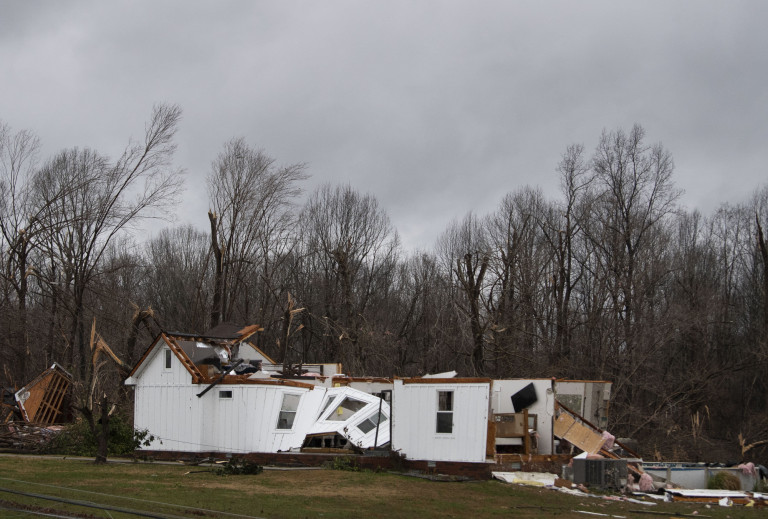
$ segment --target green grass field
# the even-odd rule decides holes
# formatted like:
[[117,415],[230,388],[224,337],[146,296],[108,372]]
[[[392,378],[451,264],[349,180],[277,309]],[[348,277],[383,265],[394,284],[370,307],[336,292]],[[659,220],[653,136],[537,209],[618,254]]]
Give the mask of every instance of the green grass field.
[[[266,470],[258,475],[219,476],[202,467],[163,464],[115,463],[100,465],[77,459],[0,456],[0,518],[27,518],[31,511],[61,517],[127,518],[140,516],[115,510],[117,508],[139,510],[156,517],[354,518],[376,517],[397,518],[503,517],[536,518],[544,517],[575,518],[615,516],[634,518],[668,517],[697,514],[693,517],[738,518],[765,517],[768,510],[742,507],[725,508],[698,504],[663,503],[653,507],[589,497],[574,497],[548,489],[511,485],[495,481],[467,482],[435,482],[396,474],[329,470]],[[31,493],[110,506],[108,511],[17,494],[8,491]],[[27,507],[27,511],[13,511],[23,507]]]

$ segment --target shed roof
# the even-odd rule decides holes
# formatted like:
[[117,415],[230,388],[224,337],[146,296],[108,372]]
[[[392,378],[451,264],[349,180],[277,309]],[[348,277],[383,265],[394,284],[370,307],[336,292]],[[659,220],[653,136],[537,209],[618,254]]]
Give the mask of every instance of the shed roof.
[[71,374],[58,364],[54,362],[50,367],[41,373],[30,382],[15,393],[14,397],[25,421],[43,424],[52,424],[64,421],[68,414],[68,407],[69,391],[72,380]]

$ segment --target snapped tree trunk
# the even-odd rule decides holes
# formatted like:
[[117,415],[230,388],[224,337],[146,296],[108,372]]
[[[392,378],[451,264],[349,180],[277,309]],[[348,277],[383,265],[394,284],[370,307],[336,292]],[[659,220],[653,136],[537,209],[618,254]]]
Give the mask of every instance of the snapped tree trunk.
[[211,313],[211,327],[215,327],[220,323],[221,317],[222,297],[224,284],[223,275],[223,251],[219,244],[218,237],[218,216],[210,210],[208,213],[211,229],[211,248],[213,253],[215,266],[213,299]]

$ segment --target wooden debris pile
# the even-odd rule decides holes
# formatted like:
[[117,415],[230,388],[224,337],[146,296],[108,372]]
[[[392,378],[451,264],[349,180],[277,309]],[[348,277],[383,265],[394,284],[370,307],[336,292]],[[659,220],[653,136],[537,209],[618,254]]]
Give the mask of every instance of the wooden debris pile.
[[61,431],[62,426],[43,426],[31,424],[24,422],[9,422],[0,424],[0,450],[6,450],[32,452],[38,452],[57,434]]

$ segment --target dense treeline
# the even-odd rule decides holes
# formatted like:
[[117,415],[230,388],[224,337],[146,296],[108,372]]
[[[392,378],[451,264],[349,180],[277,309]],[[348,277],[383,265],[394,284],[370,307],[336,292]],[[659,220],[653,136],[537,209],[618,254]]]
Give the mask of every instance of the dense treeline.
[[497,377],[560,377],[614,381],[610,427],[616,434],[637,437],[644,455],[684,458],[740,457],[739,434],[747,443],[768,438],[768,311],[768,252],[762,227],[768,219],[768,187],[757,191],[753,199],[738,205],[725,204],[708,216],[682,208],[674,182],[672,154],[660,144],[649,144],[641,127],[603,132],[594,152],[576,144],[565,150],[558,168],[562,192],[552,200],[534,187],[516,187],[488,214],[471,214],[451,222],[432,249],[403,251],[396,231],[376,199],[349,186],[325,185],[307,195],[301,191],[308,174],[304,164],[282,165],[241,138],[226,143],[208,173],[210,228],[168,227],[145,240],[137,231],[181,201],[181,175],[173,166],[174,136],[181,110],[163,105],[154,110],[142,141],[129,143],[117,160],[89,149],[68,149],[42,162],[37,157],[38,139],[31,133],[0,126],[0,217],[2,272],[1,357],[6,385],[22,384],[54,360],[66,366],[81,380],[90,380],[89,332],[93,318],[106,342],[129,364],[136,362],[158,329],[202,332],[223,321],[260,324],[259,346],[275,358],[288,363],[342,361],[348,373],[392,376],[456,370],[463,375]]

